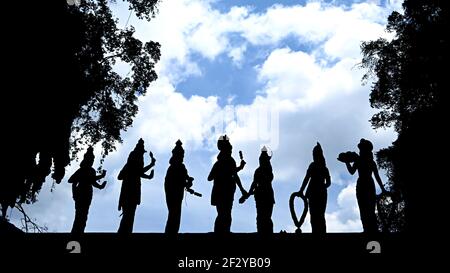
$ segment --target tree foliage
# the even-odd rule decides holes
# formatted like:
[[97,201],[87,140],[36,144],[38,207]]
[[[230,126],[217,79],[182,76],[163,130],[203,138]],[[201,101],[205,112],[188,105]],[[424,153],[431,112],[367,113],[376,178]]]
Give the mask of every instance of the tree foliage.
[[394,12],[389,16],[386,31],[396,34],[392,40],[381,39],[362,43],[362,67],[368,70],[363,79],[367,81],[374,79],[371,90],[370,99],[371,107],[381,110],[372,117],[371,122],[374,128],[394,126],[399,138],[389,147],[377,153],[379,165],[387,170],[391,190],[396,198],[397,202],[405,202],[405,211],[399,212],[398,217],[405,213],[408,227],[412,230],[418,229],[421,224],[421,217],[427,214],[436,216],[431,221],[437,224],[441,207],[440,193],[435,185],[444,174],[443,164],[439,159],[439,145],[444,145],[444,132],[448,86],[448,76],[445,68],[448,64],[448,7],[446,1],[432,0],[405,0],[403,4],[403,13]]
[[[160,58],[160,44],[153,41],[141,41],[134,36],[135,30],[132,25],[121,29],[118,20],[114,17],[110,7],[117,1],[97,0],[81,0],[79,5],[71,5],[64,1],[32,1],[28,3],[10,3],[5,10],[18,11],[15,19],[22,22],[7,28],[7,62],[9,69],[7,77],[13,83],[13,91],[8,92],[7,101],[16,106],[3,115],[7,117],[8,140],[7,161],[4,172],[10,174],[0,182],[0,204],[13,207],[18,197],[21,202],[33,202],[47,176],[52,173],[51,177],[59,184],[65,174],[65,168],[76,153],[86,145],[102,144],[104,156],[113,151],[116,143],[122,141],[120,133],[132,125],[132,121],[138,110],[137,101],[138,96],[144,95],[151,82],[157,79],[155,65]],[[138,18],[149,20],[156,15],[159,0],[127,0],[131,12],[135,13]],[[124,76],[117,73],[115,69],[116,62],[127,63],[131,72]]]

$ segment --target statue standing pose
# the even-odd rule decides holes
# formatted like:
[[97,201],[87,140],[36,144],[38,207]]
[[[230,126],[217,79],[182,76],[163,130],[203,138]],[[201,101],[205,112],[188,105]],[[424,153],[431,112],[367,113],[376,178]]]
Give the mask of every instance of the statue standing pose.
[[143,156],[146,151],[144,148],[144,141],[140,139],[134,149],[129,155],[127,162],[118,175],[118,179],[123,181],[122,184],[118,209],[123,211],[123,215],[119,226],[118,233],[125,234],[132,233],[136,208],[141,203],[141,178],[152,179],[154,175],[154,170],[151,171],[150,175],[144,174],[154,166],[156,161],[151,152],[150,151],[151,163],[144,167],[144,160]]
[[[321,146],[318,142],[313,151],[313,161],[309,166],[298,194],[301,196],[305,196],[308,200],[310,215],[310,219],[312,231],[313,234],[326,234],[326,225],[325,214],[327,202],[327,188],[331,185],[331,181],[329,171],[326,165],[326,163]],[[306,195],[304,191],[307,186]]]
[[166,174],[164,187],[166,196],[166,202],[168,209],[168,216],[165,229],[165,233],[170,234],[176,234],[179,230],[181,218],[182,202],[185,189],[192,191],[191,186],[192,188],[194,178],[190,177],[186,168],[183,162],[184,156],[184,150],[182,146],[182,142],[178,140],[175,147],[172,151],[172,156],[169,161],[170,165]]
[[103,171],[101,175],[96,175],[96,171],[92,166],[94,162],[94,158],[93,148],[89,147],[86,152],[78,170],[68,179],[68,182],[72,184],[72,192],[75,203],[75,217],[71,233],[77,235],[84,233],[88,216],[89,209],[93,195],[93,187],[100,189],[104,188],[106,184],[106,181],[101,184],[97,184],[97,180],[104,178],[106,175],[106,170]]
[[269,234],[273,233],[273,223],[271,217],[272,217],[273,207],[275,203],[274,192],[272,187],[273,175],[271,163],[270,161],[272,156],[268,154],[268,149],[264,146],[261,151],[259,159],[259,167],[255,171],[253,181],[249,190],[248,195],[240,199],[240,203],[243,203],[250,195],[254,194],[257,213],[257,232],[263,234]]
[[216,161],[208,177],[208,181],[214,181],[211,197],[211,204],[216,207],[217,212],[217,216],[215,221],[214,230],[215,233],[224,234],[229,233],[231,225],[232,219],[231,215],[236,185],[238,186],[243,196],[247,196],[247,193],[243,187],[237,173],[245,167],[245,161],[241,159],[241,163],[239,167],[236,166],[236,163],[232,156],[232,146],[229,141],[228,137],[225,135],[219,138],[217,145],[220,152],[219,153]]
[[357,170],[359,176],[357,182],[356,189],[356,193],[362,225],[365,233],[378,233],[377,220],[375,212],[376,200],[375,184],[372,175],[374,175],[377,182],[383,193],[387,193],[386,192],[378,172],[377,166],[373,158],[373,144],[369,141],[365,139],[361,139],[358,146],[360,152],[359,155],[353,152],[341,153],[338,158],[338,160],[344,162],[348,170],[353,175]]

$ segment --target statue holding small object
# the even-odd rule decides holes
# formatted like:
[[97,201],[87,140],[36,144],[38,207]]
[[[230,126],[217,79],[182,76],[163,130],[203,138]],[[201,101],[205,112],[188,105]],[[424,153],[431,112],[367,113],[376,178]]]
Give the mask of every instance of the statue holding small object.
[[181,218],[182,202],[185,190],[196,196],[201,196],[201,194],[195,192],[192,188],[194,178],[189,176],[186,168],[183,162],[184,158],[184,150],[182,146],[182,142],[178,140],[175,147],[172,151],[172,156],[169,162],[170,165],[166,174],[164,187],[166,198],[166,202],[168,209],[168,216],[165,229],[165,234],[177,234],[179,230]]
[[118,209],[123,211],[122,217],[118,231],[118,233],[124,234],[128,234],[132,233],[133,229],[135,213],[137,207],[141,202],[141,178],[152,179],[154,175],[154,170],[148,175],[145,173],[154,166],[156,161],[151,151],[149,154],[151,159],[151,163],[144,167],[144,158],[143,156],[146,151],[144,147],[144,142],[141,137],[133,150],[129,155],[127,162],[118,175],[118,179],[122,181],[121,193],[120,193]]
[[215,221],[214,230],[215,233],[222,234],[230,233],[232,219],[231,215],[236,185],[238,186],[243,196],[248,195],[242,185],[238,173],[245,165],[245,161],[242,159],[239,167],[236,166],[236,163],[232,156],[232,146],[230,143],[228,136],[224,135],[219,138],[217,145],[220,152],[217,157],[217,160],[213,166],[208,177],[208,181],[214,181],[211,197],[211,204],[216,207],[217,212],[217,216]]

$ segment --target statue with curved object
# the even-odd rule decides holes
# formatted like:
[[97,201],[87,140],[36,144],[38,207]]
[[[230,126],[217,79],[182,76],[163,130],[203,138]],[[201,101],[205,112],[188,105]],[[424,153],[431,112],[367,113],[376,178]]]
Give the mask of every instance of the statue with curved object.
[[[331,184],[331,180],[328,168],[326,167],[326,163],[321,146],[318,142],[317,144],[313,149],[313,161],[309,166],[298,195],[304,199],[305,205],[309,207],[312,233],[321,235],[326,233],[326,225],[325,214],[327,202],[327,189]],[[307,186],[306,194],[303,193]]]

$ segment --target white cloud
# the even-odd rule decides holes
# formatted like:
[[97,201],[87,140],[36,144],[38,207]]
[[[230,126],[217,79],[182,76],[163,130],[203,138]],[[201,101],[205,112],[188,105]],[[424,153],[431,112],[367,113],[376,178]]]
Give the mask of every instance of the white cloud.
[[160,12],[150,23],[145,23],[141,22],[136,25],[137,36],[145,40],[150,39],[157,41],[161,44],[161,60],[158,65],[158,71],[167,76],[175,83],[189,76],[201,75],[201,71],[193,59],[192,54],[196,53],[203,57],[213,60],[220,54],[227,52],[232,59],[237,63],[239,62],[245,49],[244,45],[231,46],[227,34],[235,30],[238,25],[247,14],[247,9],[242,7],[237,7],[233,8],[227,13],[222,13],[211,8],[210,1],[205,1],[174,0],[170,1],[162,1],[159,8]]
[[314,84],[319,78],[322,73],[322,68],[316,64],[314,57],[301,51],[297,52],[293,52],[288,48],[282,48],[273,51],[261,67],[258,75],[260,80],[266,83],[265,92],[271,100],[278,101],[288,100],[292,105],[303,104],[317,100],[321,97],[320,90],[315,90]]
[[139,103],[140,111],[134,123],[134,127],[133,134],[135,138],[142,137],[147,140],[154,146],[157,152],[165,152],[172,149],[177,139],[180,139],[194,150],[202,147],[204,138],[208,135],[210,129],[209,125],[212,114],[221,111],[217,101],[217,97],[212,96],[208,97],[194,96],[187,98],[180,93],[175,91],[174,87],[170,82],[163,74],[151,87],[149,94],[141,99]]
[[[320,43],[340,35],[348,33],[356,34],[356,39],[360,35],[372,34],[375,32],[380,32],[390,10],[381,7],[373,3],[360,3],[352,5],[350,9],[318,1],[308,2],[305,6],[300,5],[292,6],[275,5],[268,9],[267,12],[260,14],[250,14],[246,19],[241,22],[243,34],[252,44],[274,44],[279,42],[290,35],[297,38],[300,42]],[[352,44],[353,39],[347,44]]]
[[[305,5],[285,6],[277,4],[270,7],[265,13],[252,13],[252,8],[248,6],[233,7],[227,12],[223,13],[212,8],[211,1],[193,0],[174,0],[161,2],[158,15],[149,23],[145,22],[140,22],[133,15],[130,23],[136,26],[137,35],[145,40],[152,39],[161,43],[162,58],[158,66],[162,73],[169,75],[179,80],[191,75],[199,75],[200,71],[192,57],[192,53],[196,53],[213,61],[220,54],[225,53],[237,63],[241,61],[247,42],[255,45],[276,44],[288,37],[293,37],[302,43],[311,43],[327,54],[330,58],[353,57],[359,57],[359,43],[363,40],[370,40],[385,34],[383,30],[387,16],[392,9],[400,7],[398,1],[390,1],[386,9],[374,3],[360,3],[354,4],[349,8],[316,1],[309,2]],[[238,34],[244,41],[231,43],[229,33]],[[116,8],[118,14],[125,18],[129,16],[123,12],[123,4]]]
[[338,210],[326,214],[326,218],[328,226],[328,231],[333,232],[361,232],[363,227],[359,218],[359,209],[357,204],[356,195],[356,183],[352,183],[342,189],[337,198]]
[[320,2],[309,3],[305,6],[297,6],[287,7],[280,5],[275,5],[270,8],[264,14],[252,14],[243,23],[244,36],[253,44],[273,44],[278,42],[289,35],[294,35],[299,38],[304,37],[308,37],[307,41],[316,42],[321,41],[331,34],[329,30],[332,29],[331,21],[322,19],[331,16],[338,11],[338,8],[326,9],[325,13]]
[[[167,76],[175,83],[184,79],[189,76],[201,75],[201,70],[193,59],[192,53],[196,53],[210,60],[214,60],[219,54],[226,53],[237,66],[241,63],[248,43],[255,45],[277,44],[286,38],[293,37],[301,43],[314,44],[315,51],[325,53],[325,58],[358,58],[360,41],[373,39],[388,35],[383,32],[385,20],[392,8],[396,8],[398,4],[390,4],[387,9],[372,3],[357,3],[348,8],[315,1],[303,5],[288,6],[274,5],[263,13],[252,13],[252,8],[244,6],[231,8],[228,12],[223,13],[211,7],[211,1],[201,1],[174,0],[161,2],[160,13],[149,23],[135,23],[138,36],[146,40],[150,38],[161,43],[162,58],[158,66],[158,71]],[[242,41],[231,43],[229,34],[235,34],[241,37]]]
[[300,51],[293,51],[288,48],[275,49],[263,64],[258,71],[259,80],[265,83],[264,92],[273,103],[280,103],[280,110],[296,111],[300,108],[305,109],[315,106],[325,100],[330,100],[335,96],[347,95],[360,90],[360,80],[362,77],[362,71],[356,68],[358,60],[349,58],[342,59],[331,66],[322,66],[316,56]]
[[240,45],[242,46],[232,48],[229,52],[228,55],[232,60],[234,64],[240,67],[242,61],[244,57],[245,52],[247,48],[246,44]]

